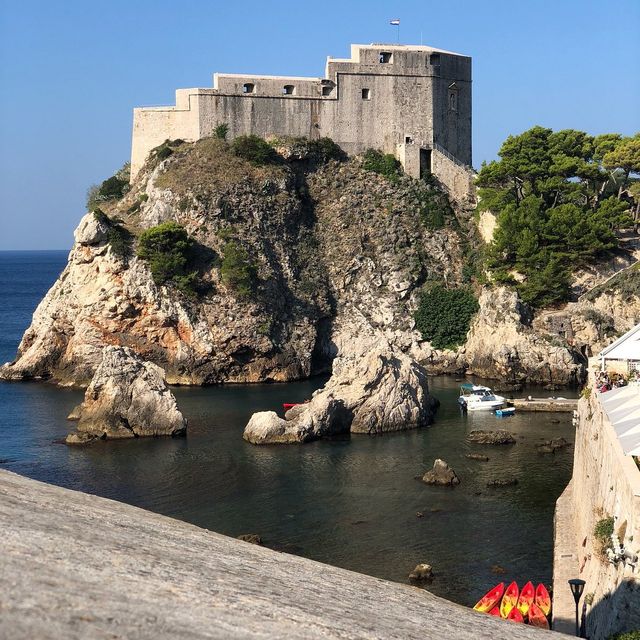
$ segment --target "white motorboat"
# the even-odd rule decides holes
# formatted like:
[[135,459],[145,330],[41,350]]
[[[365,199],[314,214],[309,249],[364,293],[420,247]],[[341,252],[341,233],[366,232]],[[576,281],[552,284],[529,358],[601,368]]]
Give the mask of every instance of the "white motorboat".
[[460,395],[458,401],[461,406],[468,411],[485,410],[492,410],[499,409],[507,403],[504,397],[494,394],[492,390],[488,387],[480,385],[476,385],[469,383],[464,383],[460,389]]

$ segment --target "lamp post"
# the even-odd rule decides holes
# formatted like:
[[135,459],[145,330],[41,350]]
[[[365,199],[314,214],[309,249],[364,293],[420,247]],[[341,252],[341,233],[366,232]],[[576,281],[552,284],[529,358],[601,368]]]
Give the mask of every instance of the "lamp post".
[[579,614],[578,605],[585,586],[585,581],[580,579],[569,579],[568,582],[570,586],[574,599],[575,603],[575,608],[576,636],[580,636]]

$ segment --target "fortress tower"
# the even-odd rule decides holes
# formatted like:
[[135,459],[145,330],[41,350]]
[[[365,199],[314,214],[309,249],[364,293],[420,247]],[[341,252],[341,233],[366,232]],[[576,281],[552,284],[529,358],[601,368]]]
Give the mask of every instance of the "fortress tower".
[[196,140],[212,135],[217,124],[227,123],[229,138],[252,133],[263,137],[280,136],[330,137],[350,155],[374,148],[396,155],[409,175],[416,177],[433,172],[457,199],[462,199],[471,193],[471,57],[425,46],[374,44],[369,45],[351,45],[351,59],[328,58],[324,78],[214,74],[213,88],[180,89],[176,91],[176,105],[171,107],[135,108],[134,113],[131,168],[133,177],[140,170],[150,150],[168,139]]

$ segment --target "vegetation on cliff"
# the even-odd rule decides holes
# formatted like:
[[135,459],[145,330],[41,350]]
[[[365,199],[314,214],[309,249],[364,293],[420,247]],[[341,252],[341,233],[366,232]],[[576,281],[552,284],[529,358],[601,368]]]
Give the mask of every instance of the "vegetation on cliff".
[[155,283],[159,285],[171,284],[188,296],[194,296],[198,291],[198,274],[195,265],[194,241],[187,233],[184,227],[174,222],[167,222],[146,230],[140,235],[137,250],[137,256],[147,261]]
[[438,282],[425,287],[421,293],[418,309],[415,314],[416,327],[421,333],[424,339],[430,341],[433,347],[437,349],[453,349],[465,342],[472,318],[479,309],[478,302],[470,289],[466,288],[447,288]]
[[624,138],[614,133],[594,137],[575,130],[554,131],[537,126],[518,136],[509,136],[500,149],[500,160],[483,165],[477,180],[482,208],[491,210],[497,214],[498,225],[486,261],[496,280],[515,285],[524,301],[539,307],[566,300],[569,292],[571,270],[589,263],[617,248],[616,230],[632,224],[627,190],[631,172],[640,171],[640,157],[633,156],[640,138]]

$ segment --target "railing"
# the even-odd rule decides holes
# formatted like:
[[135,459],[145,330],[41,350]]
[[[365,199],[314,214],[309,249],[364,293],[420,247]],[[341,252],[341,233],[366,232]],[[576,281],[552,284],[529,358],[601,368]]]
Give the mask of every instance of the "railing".
[[437,143],[434,142],[432,145],[432,148],[440,153],[457,165],[463,168],[468,170],[473,171],[471,166],[467,165],[462,162],[443,147]]

